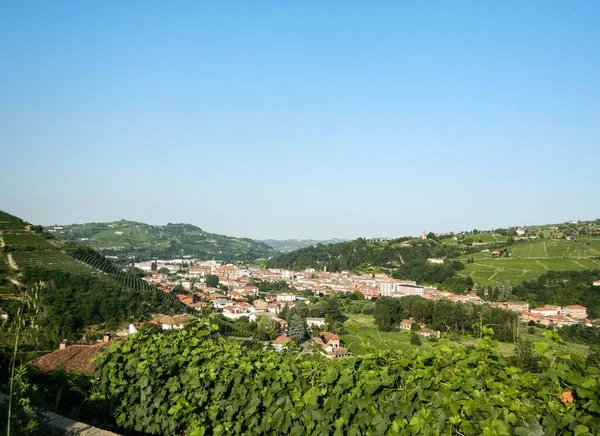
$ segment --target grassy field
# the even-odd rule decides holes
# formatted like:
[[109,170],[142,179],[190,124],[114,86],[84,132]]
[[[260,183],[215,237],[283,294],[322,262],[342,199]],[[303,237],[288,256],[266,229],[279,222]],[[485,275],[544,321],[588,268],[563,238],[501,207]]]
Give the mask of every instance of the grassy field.
[[476,284],[495,285],[504,282],[517,284],[525,280],[533,279],[550,270],[562,271],[569,270],[600,269],[600,238],[579,238],[575,241],[562,240],[538,240],[519,242],[507,247],[510,254],[509,258],[493,258],[489,252],[481,252],[463,256],[459,258],[464,264],[469,257],[474,258],[474,263],[466,265],[466,270],[460,271],[459,275],[471,276]]
[[[380,332],[374,322],[373,315],[351,314],[344,324],[346,334],[340,336],[344,346],[357,355],[382,350],[410,350],[416,347],[410,343],[410,332],[402,331]],[[543,335],[544,329],[534,327],[534,334],[528,334],[528,327],[522,326],[520,337],[533,342],[548,341]],[[569,343],[560,348],[586,357],[588,348],[584,345]],[[511,343],[498,342],[498,349],[501,354],[508,357],[514,355],[515,345]],[[476,344],[478,339],[463,335],[459,340],[451,340],[451,344],[467,346]],[[427,348],[436,347],[439,343],[431,342],[427,339],[423,339],[420,348]]]

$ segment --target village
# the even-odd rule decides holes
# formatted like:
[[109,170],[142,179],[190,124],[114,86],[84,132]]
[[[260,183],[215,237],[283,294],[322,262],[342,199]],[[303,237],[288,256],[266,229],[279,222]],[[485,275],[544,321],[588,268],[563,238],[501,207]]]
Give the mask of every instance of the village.
[[[458,303],[488,304],[493,307],[518,312],[523,322],[532,322],[545,326],[561,327],[582,323],[591,326],[592,322],[587,316],[587,308],[579,305],[570,305],[563,307],[549,305],[531,308],[527,302],[512,301],[500,302],[488,302],[474,294],[459,295],[433,287],[421,285],[413,281],[405,281],[391,278],[384,274],[365,274],[357,275],[347,271],[335,273],[308,268],[303,271],[292,271],[284,269],[263,269],[256,267],[243,268],[230,264],[223,265],[213,260],[183,267],[189,260],[156,261],[154,271],[152,262],[136,263],[136,267],[148,274],[144,279],[166,293],[178,288],[175,295],[187,306],[198,311],[208,307],[233,320],[244,316],[255,322],[259,316],[268,316],[281,323],[276,314],[284,307],[291,307],[299,300],[307,300],[306,295],[327,295],[359,292],[365,299],[372,300],[385,296],[390,297],[418,296],[431,300],[445,299]],[[285,282],[291,291],[268,294],[260,299],[256,282]],[[205,285],[208,276],[218,276],[218,288]],[[593,286],[600,286],[600,281],[595,281]],[[439,260],[431,259],[433,263]]]

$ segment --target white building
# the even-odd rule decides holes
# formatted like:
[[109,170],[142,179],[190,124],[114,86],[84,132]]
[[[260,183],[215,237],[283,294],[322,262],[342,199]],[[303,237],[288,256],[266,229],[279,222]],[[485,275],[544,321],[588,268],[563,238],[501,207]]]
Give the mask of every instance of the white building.
[[557,306],[547,305],[540,307],[531,309],[530,312],[536,314],[538,314],[546,316],[553,316],[558,315],[561,310],[561,307]]
[[314,326],[321,327],[325,325],[325,319],[323,318],[306,318],[306,322],[308,327],[312,327]]
[[296,301],[296,295],[292,294],[284,293],[282,294],[277,294],[277,302],[292,302]]

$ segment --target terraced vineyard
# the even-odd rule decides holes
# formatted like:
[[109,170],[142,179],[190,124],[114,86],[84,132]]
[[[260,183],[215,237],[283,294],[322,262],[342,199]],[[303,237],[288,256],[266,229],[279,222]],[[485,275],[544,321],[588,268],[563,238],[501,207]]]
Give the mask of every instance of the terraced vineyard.
[[[458,259],[467,265],[458,275],[471,276],[476,283],[494,285],[505,281],[514,284],[538,277],[550,270],[561,271],[573,270],[580,271],[587,269],[600,269],[600,238],[587,237],[571,241],[564,239],[550,239],[519,242],[506,246],[511,256],[507,257],[494,258],[490,252],[481,252],[462,256]],[[468,258],[473,258],[475,263],[466,263]]]
[[236,260],[243,261],[269,257],[277,253],[276,250],[264,243],[245,238],[238,238],[210,233],[190,224],[169,224],[162,226],[156,226],[137,222],[121,220],[109,223],[93,223],[46,227],[45,230],[62,240],[75,242],[96,249],[106,255],[120,256],[124,261],[130,256],[136,256],[142,259],[149,259],[153,257],[161,257],[170,258],[188,255],[208,260],[214,258],[227,261]]
[[12,251],[10,253],[20,272],[32,267],[43,267],[49,269],[68,271],[74,274],[89,274],[100,275],[101,273],[94,270],[88,266],[77,261],[64,253],[40,236],[30,233],[4,233],[4,239],[7,247]]

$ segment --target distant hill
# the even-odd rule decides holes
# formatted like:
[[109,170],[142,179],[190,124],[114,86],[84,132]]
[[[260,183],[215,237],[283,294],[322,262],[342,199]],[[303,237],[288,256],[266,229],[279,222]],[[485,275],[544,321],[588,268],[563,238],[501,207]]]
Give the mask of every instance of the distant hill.
[[324,240],[302,239],[295,239],[279,240],[269,239],[260,241],[266,244],[278,251],[283,253],[293,251],[302,248],[307,247],[318,244],[333,244],[348,241],[344,239],[333,238],[335,239]]
[[203,259],[215,259],[225,261],[249,261],[261,258],[266,258],[277,254],[276,250],[265,243],[246,238],[238,238],[209,233],[194,225],[181,223],[156,226],[132,221],[120,220],[122,221],[96,223],[76,224],[58,226],[45,226],[44,230],[51,233],[61,240],[73,241],[93,248],[105,255],[118,256],[125,258],[134,256],[141,260],[146,260],[154,257],[171,258],[186,256]]
[[[319,244],[275,256],[267,262],[267,266],[295,269],[313,268],[321,270],[325,267],[329,271],[351,270],[373,272],[381,271],[406,279],[440,282],[436,274],[430,274],[426,271],[436,267],[427,264],[427,257],[445,257],[447,262],[460,261],[465,267],[455,269],[455,277],[469,279],[478,284],[495,286],[505,282],[516,284],[538,277],[551,270],[560,271],[576,271],[600,269],[600,220],[593,221],[504,228],[485,231],[477,230],[439,235],[432,233],[426,234],[426,239],[406,237],[397,239],[359,240],[327,245]],[[500,250],[500,254],[493,253]]]

